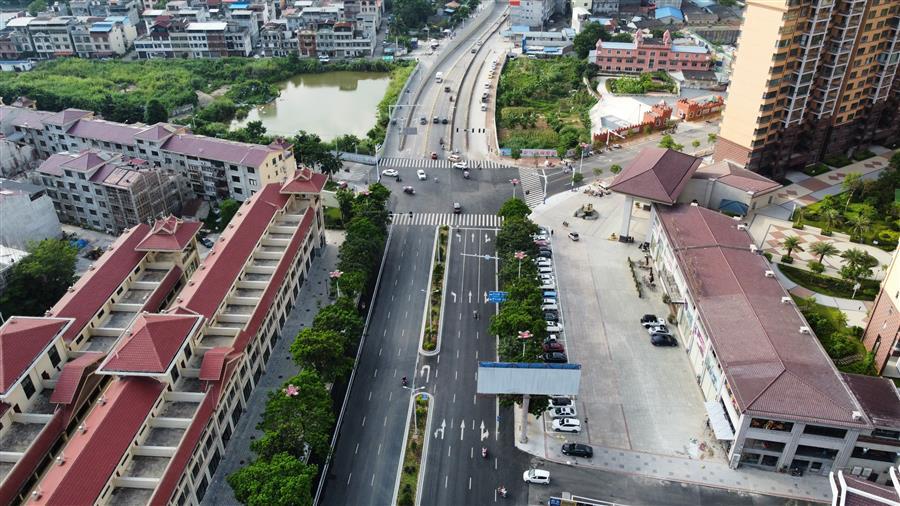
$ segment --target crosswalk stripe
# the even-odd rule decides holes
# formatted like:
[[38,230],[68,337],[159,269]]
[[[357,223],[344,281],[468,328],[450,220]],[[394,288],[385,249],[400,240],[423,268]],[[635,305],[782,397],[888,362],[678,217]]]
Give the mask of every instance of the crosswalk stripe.
[[499,228],[503,221],[499,216],[487,214],[461,214],[459,215],[451,213],[415,213],[411,216],[407,213],[398,213],[393,216],[392,224],[396,226],[412,226],[416,225],[425,226],[435,226],[448,225],[452,227],[471,228]]
[[533,208],[543,203],[544,198],[543,185],[540,177],[534,169],[519,167],[519,174],[520,184],[522,192],[522,196],[529,207]]

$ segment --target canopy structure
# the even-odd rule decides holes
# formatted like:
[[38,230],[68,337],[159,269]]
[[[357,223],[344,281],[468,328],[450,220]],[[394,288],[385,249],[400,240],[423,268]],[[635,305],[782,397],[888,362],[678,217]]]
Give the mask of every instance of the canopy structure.
[[734,440],[735,436],[723,407],[720,402],[716,401],[705,402],[705,406],[709,420],[709,424],[718,440]]

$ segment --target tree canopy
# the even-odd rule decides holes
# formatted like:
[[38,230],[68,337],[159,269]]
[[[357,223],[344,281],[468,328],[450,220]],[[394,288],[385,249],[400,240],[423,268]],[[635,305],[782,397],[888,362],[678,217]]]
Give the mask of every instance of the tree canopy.
[[310,368],[318,372],[324,380],[330,382],[347,370],[353,364],[345,355],[347,338],[341,333],[331,330],[310,327],[301,330],[292,344],[290,350],[295,362],[305,370]]
[[578,57],[582,59],[587,58],[590,51],[595,49],[598,40],[608,41],[613,37],[598,22],[591,22],[582,26],[581,32],[577,34],[573,41],[573,48]]
[[144,123],[151,125],[156,123],[168,121],[168,113],[164,105],[158,100],[154,98],[149,100],[145,106],[144,117]]
[[318,470],[316,465],[306,464],[297,458],[287,453],[279,453],[272,456],[271,460],[257,459],[226,478],[232,488],[237,500],[249,506],[308,506],[313,504],[312,485]]
[[77,259],[77,249],[66,241],[54,239],[46,239],[39,242],[32,242],[26,247],[29,254],[15,265],[7,281],[7,286],[0,300],[0,308],[6,317],[13,315],[32,316],[40,316],[61,298],[75,281],[75,267]]
[[501,207],[498,215],[506,219],[517,218],[521,219],[527,217],[532,211],[522,199],[514,198],[506,201]]

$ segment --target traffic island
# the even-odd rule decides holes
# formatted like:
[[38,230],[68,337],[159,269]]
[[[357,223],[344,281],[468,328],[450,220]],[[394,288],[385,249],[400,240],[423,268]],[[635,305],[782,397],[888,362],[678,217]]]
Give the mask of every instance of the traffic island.
[[423,456],[427,455],[428,439],[431,423],[430,410],[432,398],[428,393],[418,393],[411,400],[404,448],[397,480],[393,504],[400,506],[414,506],[420,503],[418,495],[421,488],[421,484],[425,469]]
[[450,245],[449,241],[450,229],[445,224],[437,229],[434,244],[428,295],[426,301],[422,335],[420,343],[420,353],[429,356],[437,354],[440,350],[441,323],[443,314],[443,296],[446,290],[446,261],[449,256]]

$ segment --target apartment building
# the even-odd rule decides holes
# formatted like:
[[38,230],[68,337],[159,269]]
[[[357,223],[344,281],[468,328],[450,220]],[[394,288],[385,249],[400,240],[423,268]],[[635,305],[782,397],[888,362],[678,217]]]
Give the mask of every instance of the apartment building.
[[[177,231],[143,225],[129,231],[45,318],[36,319],[43,330],[41,340],[32,339],[27,352],[7,355],[16,336],[12,333],[21,322],[9,323],[0,330],[0,355],[16,358],[18,367],[3,368],[6,375],[16,371],[23,380],[11,381],[3,400],[13,423],[0,427],[0,449],[16,453],[17,462],[8,465],[0,490],[5,504],[18,499],[28,504],[199,504],[267,362],[317,252],[324,244],[324,222],[319,195],[326,176],[301,170],[289,181],[269,184],[243,205],[206,259],[182,286],[172,285],[166,303],[134,303],[147,279],[165,278],[184,253],[196,259],[194,235],[200,225],[183,223]],[[114,313],[95,313],[100,306]],[[76,313],[68,309],[80,302]]]
[[135,319],[145,312],[153,313],[165,308],[199,264],[195,236],[201,223],[189,223],[170,218],[151,227],[145,224],[138,225],[119,237],[48,313],[42,318],[10,317],[0,328],[0,362],[4,364],[0,398],[0,450],[4,457],[0,467],[0,502],[7,504],[21,503],[30,498],[44,498],[40,488],[29,494],[43,471],[54,464],[72,464],[61,448],[76,434],[92,433],[103,427],[83,422],[93,403],[105,406],[108,400],[100,395],[109,378],[94,374],[100,362]]
[[649,235],[650,253],[664,291],[670,298],[684,347],[704,398],[711,426],[717,438],[727,446],[731,468],[744,466],[772,471],[796,469],[804,473],[826,475],[836,470],[881,484],[891,483],[889,470],[900,462],[900,398],[893,383],[885,378],[839,373],[787,292],[775,278],[766,259],[756,251],[744,225],[723,214],[697,205],[653,205]]
[[0,245],[14,248],[20,250],[25,250],[30,242],[39,241],[50,238],[59,238],[62,234],[60,223],[51,198],[43,187],[28,183],[0,178]]
[[126,16],[91,17],[58,16],[56,17],[27,17],[15,18],[8,23],[2,37],[6,42],[6,51],[16,51],[6,56],[14,57],[34,56],[40,58],[75,56],[90,58],[121,56],[130,50],[137,35],[136,28]]
[[215,58],[229,56],[251,56],[253,49],[251,33],[235,21],[222,21],[188,22],[173,20],[166,16],[159,16],[146,35],[137,39],[134,44],[138,57],[142,59],[167,58]]
[[511,26],[527,26],[531,29],[543,31],[545,26],[553,15],[563,11],[564,4],[557,0],[511,0],[510,5],[509,18]]
[[263,26],[260,31],[258,49],[261,56],[273,56],[282,57],[291,54],[297,54],[299,49],[297,38],[287,27],[287,21],[283,19],[270,22]]
[[109,17],[105,19],[99,18],[94,22],[78,25],[73,31],[72,35],[77,56],[84,58],[99,58],[123,56],[132,48],[134,41],[137,37],[136,27],[125,17]]
[[18,138],[17,143],[32,146],[42,159],[63,152],[78,153],[90,149],[118,153],[126,157],[138,158],[181,175],[187,180],[190,191],[207,199],[219,199],[229,197],[242,201],[270,182],[282,181],[294,173],[297,167],[292,145],[280,140],[266,146],[229,141],[191,134],[185,127],[161,123],[151,126],[140,124],[125,124],[95,119],[93,112],[71,109],[55,113],[9,106],[0,106],[0,131],[9,131]]
[[752,169],[780,176],[787,170],[818,162],[827,154],[845,154],[873,143],[891,143],[900,140],[900,83],[897,70],[900,53],[900,2],[893,0],[779,0],[748,0],[726,105],[715,153],[716,159],[728,159]]
[[320,23],[315,31],[317,55],[341,58],[347,58],[370,57],[374,54],[375,42],[374,34],[367,33],[360,29],[355,22],[345,21]]
[[72,15],[77,16],[89,16],[105,18],[108,17],[118,17],[127,19],[127,23],[133,26],[137,26],[140,20],[139,15],[141,8],[140,0],[70,0],[69,5]]
[[141,21],[144,27],[143,31],[145,34],[149,33],[158,20],[177,20],[185,23],[196,22],[204,22],[209,20],[209,11],[204,8],[174,8],[178,2],[171,2],[167,4],[165,9],[145,9],[141,14]]
[[863,337],[863,341],[867,349],[875,355],[874,366],[881,375],[888,377],[900,379],[900,261],[898,261],[898,252],[895,250],[892,260],[881,286],[880,292],[870,313]]
[[127,157],[120,154],[93,150],[88,150],[78,153],[60,153],[52,155],[40,165],[35,173],[51,198],[57,213],[62,221],[101,230],[117,234],[140,223],[147,223],[166,215],[179,214],[184,201],[190,198],[184,178],[171,169],[165,169],[140,159]]
[[683,71],[688,70],[707,71],[713,68],[714,63],[710,50],[702,46],[690,45],[680,45],[674,44],[670,32],[666,30],[662,39],[645,38],[641,30],[636,32],[634,42],[630,43],[597,41],[594,63],[603,71],[628,72],[632,73],[651,72],[659,70],[666,71]]

